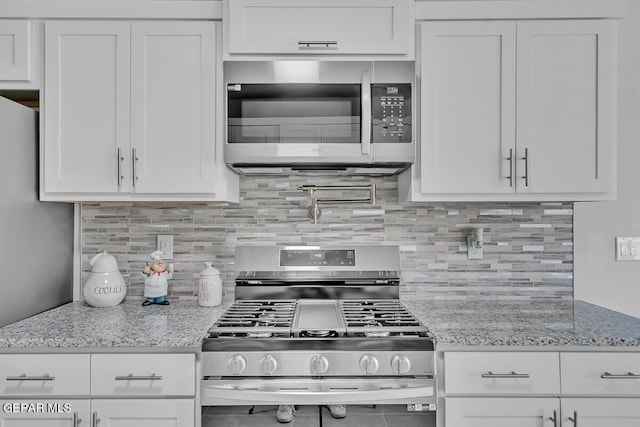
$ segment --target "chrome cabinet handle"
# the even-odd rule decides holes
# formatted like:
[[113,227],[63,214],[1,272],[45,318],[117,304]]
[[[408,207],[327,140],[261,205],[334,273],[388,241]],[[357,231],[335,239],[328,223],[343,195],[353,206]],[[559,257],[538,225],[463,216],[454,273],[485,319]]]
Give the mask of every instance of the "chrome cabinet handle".
[[124,159],[123,155],[122,157],[122,152],[120,148],[118,148],[117,151],[117,184],[118,188],[120,188],[124,177],[122,174],[122,163]]
[[132,176],[133,185],[134,189],[135,187],[138,179],[137,172],[137,162],[139,159],[137,155],[137,150],[134,148],[132,148],[132,169],[133,177]]
[[509,157],[508,155],[507,159],[509,162],[509,174],[507,178],[509,182],[510,187],[513,187],[513,169],[514,163],[513,165],[514,160],[513,155],[513,148],[509,148]]
[[131,373],[125,376],[115,376],[115,380],[118,381],[141,380],[161,380],[164,378],[161,376],[159,376],[154,373],[151,374],[151,375],[135,376]]
[[299,49],[338,49],[338,41],[315,41],[309,40],[311,41],[298,41],[298,45]]
[[525,181],[525,186],[528,187],[529,185],[529,161],[528,148],[525,148],[525,153],[523,158],[522,156],[522,160],[524,160],[525,173],[523,177],[522,177]]
[[73,415],[73,427],[77,427],[79,426],[78,422],[79,423],[78,413],[76,410]]
[[554,427],[558,427],[557,424],[558,419],[557,418],[557,410],[555,410],[553,411],[553,415],[552,417],[548,417],[548,421],[549,420],[553,421],[553,425]]
[[567,418],[574,424],[574,427],[578,427],[578,416],[577,411],[573,411],[573,418],[571,417]]
[[530,378],[530,374],[519,374],[513,371],[509,373],[499,374],[494,373],[490,371],[481,375],[482,378],[514,378],[512,379]]
[[361,129],[361,154],[366,155],[370,154],[371,146],[371,126],[370,128],[372,114],[371,97],[371,77],[369,72],[363,72],[361,79],[361,110],[362,114]]
[[608,372],[605,372],[605,373],[601,375],[601,379],[640,379],[640,374],[635,374],[631,372],[629,372],[625,374],[612,374]]
[[46,374],[42,376],[27,376],[26,374],[22,374],[18,376],[10,376],[6,377],[7,382],[8,381],[54,381],[55,377],[51,376],[48,374]]
[[93,412],[92,415],[91,427],[97,427],[98,422],[97,413],[98,412]]

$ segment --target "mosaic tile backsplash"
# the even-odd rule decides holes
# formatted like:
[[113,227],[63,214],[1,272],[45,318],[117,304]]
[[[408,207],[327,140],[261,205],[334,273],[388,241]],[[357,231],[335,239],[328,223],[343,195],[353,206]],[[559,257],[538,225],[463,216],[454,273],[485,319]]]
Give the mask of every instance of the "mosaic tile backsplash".
[[[128,299],[143,299],[143,269],[155,247],[158,233],[174,235],[174,260],[175,274],[169,282],[169,299],[196,300],[198,291],[198,273],[205,267],[204,262],[210,260],[221,273],[225,298],[233,298],[234,276],[234,250],[237,245],[317,245],[384,244],[401,246],[402,268],[401,297],[415,299],[560,299],[571,300],[573,296],[573,203],[400,203],[397,198],[397,179],[392,177],[332,178],[326,177],[241,177],[239,204],[118,203],[82,205],[82,283],[86,280],[91,270],[89,260],[103,249],[115,256],[128,287]],[[327,185],[364,185],[377,184],[376,206],[361,204],[323,205],[320,220],[315,225],[308,217],[309,195],[296,187],[304,184]],[[469,224],[484,226],[484,259],[467,260],[466,236],[470,231]],[[333,191],[321,194],[332,198],[363,197],[366,193]]]

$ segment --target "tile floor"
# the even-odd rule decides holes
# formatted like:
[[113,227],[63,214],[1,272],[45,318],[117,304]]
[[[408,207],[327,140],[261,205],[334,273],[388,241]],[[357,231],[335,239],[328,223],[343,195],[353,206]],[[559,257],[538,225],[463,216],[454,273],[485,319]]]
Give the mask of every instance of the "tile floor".
[[202,427],[259,427],[280,426],[303,427],[424,427],[435,426],[435,414],[427,412],[422,413],[406,412],[406,405],[347,405],[348,416],[343,419],[333,419],[325,406],[308,406],[296,405],[296,411],[293,422],[286,424],[278,423],[275,418],[277,406],[256,406],[250,415],[250,406],[208,407],[203,411]]

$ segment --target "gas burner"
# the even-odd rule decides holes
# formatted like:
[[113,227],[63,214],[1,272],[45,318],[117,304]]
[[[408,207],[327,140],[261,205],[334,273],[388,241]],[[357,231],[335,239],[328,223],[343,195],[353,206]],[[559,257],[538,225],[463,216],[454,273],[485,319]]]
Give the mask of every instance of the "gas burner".
[[333,338],[338,337],[338,333],[336,331],[322,330],[311,330],[307,331],[301,331],[299,334],[300,337],[305,338]]
[[254,338],[266,338],[274,336],[289,336],[296,307],[296,300],[244,300],[235,302],[218,320],[209,331],[214,336],[228,336]]
[[391,336],[391,332],[387,330],[383,330],[381,331],[374,331],[364,332],[365,337],[370,338],[386,338]]
[[274,336],[274,334],[275,333],[266,331],[267,332],[247,332],[246,335],[247,338],[269,338]]

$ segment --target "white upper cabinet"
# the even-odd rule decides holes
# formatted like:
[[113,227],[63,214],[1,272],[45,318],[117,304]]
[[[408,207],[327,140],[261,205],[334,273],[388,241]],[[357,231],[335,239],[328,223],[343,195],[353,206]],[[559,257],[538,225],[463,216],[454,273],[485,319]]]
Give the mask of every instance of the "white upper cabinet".
[[4,80],[13,81],[27,81],[31,80],[31,58],[32,54],[31,35],[31,23],[27,20],[16,20],[0,19],[0,81]]
[[519,159],[516,172],[526,178],[518,178],[518,192],[537,193],[614,193],[615,179],[616,61],[615,22],[610,20],[532,21],[518,23],[517,76],[517,139],[518,157],[528,156],[526,162]]
[[215,28],[213,23],[193,22],[139,22],[132,25],[131,147],[135,157],[133,181],[136,193],[215,193],[215,107]]
[[422,24],[421,33],[420,75],[422,80],[421,93],[421,192],[434,194],[495,193],[513,193],[513,187],[510,178],[510,166],[507,158],[515,147],[516,22],[472,22],[439,22]]
[[44,192],[48,194],[63,193],[73,193],[81,197],[81,193],[106,193],[129,192],[131,183],[126,170],[129,166],[130,122],[130,47],[129,38],[130,26],[128,22],[51,21],[45,24],[45,48],[46,62],[44,105]]
[[225,58],[266,55],[327,56],[390,56],[394,58],[414,58],[414,2],[410,0],[369,0],[365,2],[357,0],[224,0]]
[[418,161],[411,173],[405,173],[400,180],[402,197],[414,200],[599,200],[615,198],[615,169],[616,67],[615,22],[611,20],[532,20],[528,21],[447,21],[422,23],[420,30],[419,71],[420,83],[420,143]]
[[219,46],[219,24],[212,22],[190,22],[49,21],[45,26],[46,80],[44,103],[44,180],[41,190],[41,200],[93,201],[126,200],[225,200],[237,198],[224,180],[227,176],[221,153],[217,153],[216,141],[220,132],[215,112],[222,108],[215,95],[221,65],[216,56]]

